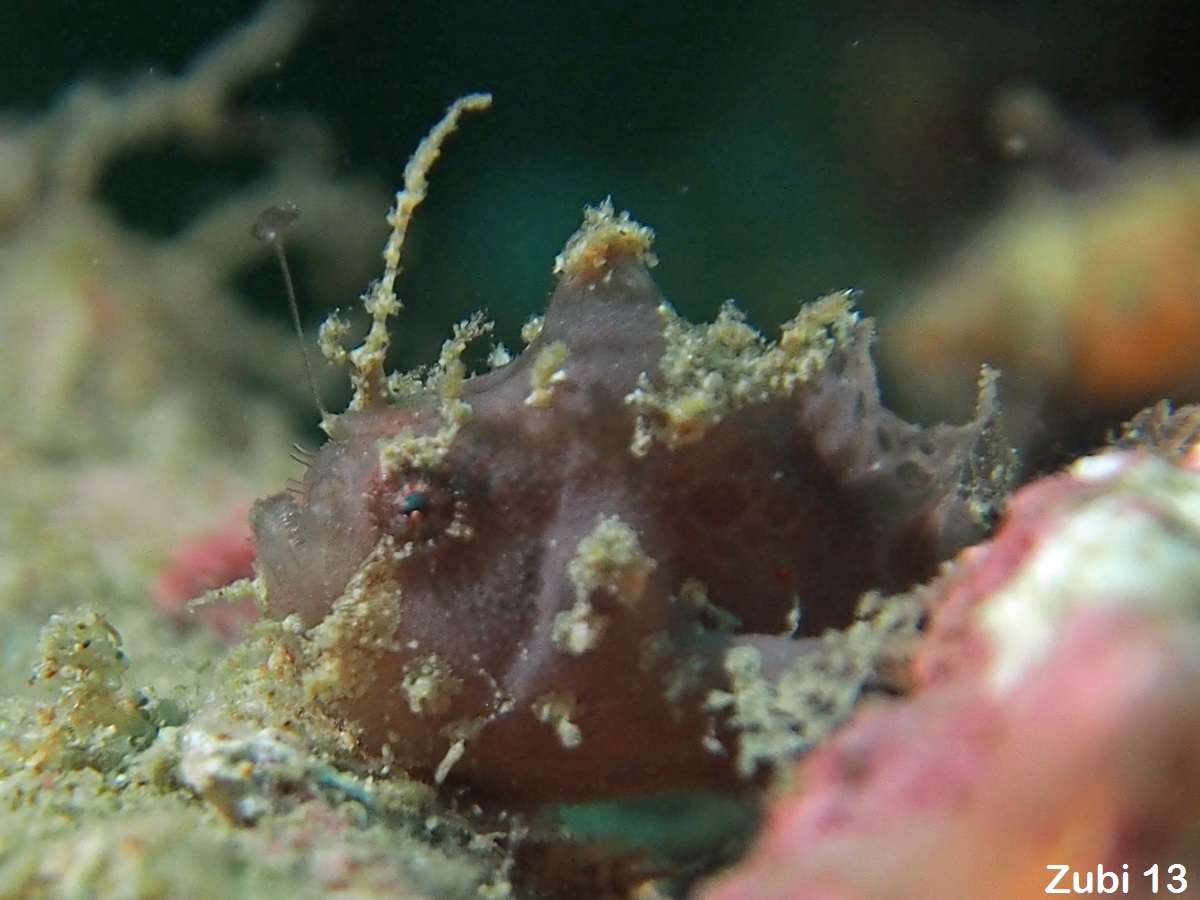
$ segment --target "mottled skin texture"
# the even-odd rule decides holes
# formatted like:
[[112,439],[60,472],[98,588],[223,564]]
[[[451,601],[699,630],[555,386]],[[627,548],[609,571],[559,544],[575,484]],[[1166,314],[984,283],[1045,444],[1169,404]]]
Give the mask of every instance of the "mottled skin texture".
[[[461,757],[438,774],[485,795],[529,802],[590,798],[734,782],[732,734],[704,702],[709,690],[724,687],[723,658],[727,648],[747,640],[764,649],[765,670],[782,668],[813,643],[802,639],[850,622],[861,591],[902,589],[928,574],[969,528],[956,492],[963,458],[979,434],[971,428],[918,430],[880,408],[868,351],[870,327],[862,322],[817,375],[788,394],[732,410],[696,440],[673,449],[657,442],[640,458],[629,450],[636,416],[627,398],[643,372],[656,381],[665,340],[659,294],[638,252],[602,246],[593,260],[561,275],[538,336],[511,364],[466,381],[461,394],[471,413],[440,462],[425,470],[391,470],[380,462],[379,442],[399,434],[432,434],[444,425],[437,396],[342,417],[339,436],[315,456],[300,491],[260,501],[252,517],[271,616],[298,613],[314,634],[358,569],[359,599],[396,610],[392,632],[314,643],[306,665],[343,662],[339,691],[319,693],[325,707],[357,732],[364,753],[386,753],[408,769],[431,778],[457,737],[464,737]],[[602,519],[615,516],[632,529],[652,568],[619,570],[611,590],[597,589],[586,600],[608,623],[584,652],[572,652],[555,633],[560,615],[578,604],[569,562]],[[556,340],[566,344],[565,376],[542,408],[527,404],[535,359]],[[414,663],[432,654],[440,663],[437,699],[415,713],[402,686]],[[710,602],[735,618],[735,626],[678,599],[685,578],[702,582]],[[563,699],[578,741],[536,712],[545,696]],[[789,615],[800,604],[799,628],[789,636]],[[455,518],[470,534],[446,533]],[[382,538],[385,550],[359,568]]]

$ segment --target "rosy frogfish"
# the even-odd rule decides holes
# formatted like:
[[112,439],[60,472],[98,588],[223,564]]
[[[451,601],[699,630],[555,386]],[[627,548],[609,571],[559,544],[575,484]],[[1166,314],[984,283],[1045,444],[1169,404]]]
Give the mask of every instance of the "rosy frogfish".
[[336,319],[322,331],[325,354],[349,364],[357,393],[348,411],[325,420],[332,439],[312,457],[300,487],[258,502],[251,516],[268,615],[299,617],[298,673],[313,704],[336,721],[364,756],[489,797],[519,802],[565,801],[689,787],[735,785],[772,756],[808,746],[848,709],[867,675],[846,634],[865,591],[900,591],[929,576],[954,548],[979,535],[981,510],[1001,479],[988,377],[976,419],[964,426],[916,427],[882,408],[869,354],[872,326],[853,312],[846,292],[804,306],[772,342],[729,304],[710,325],[688,324],[665,303],[652,280],[651,232],[606,203],[592,210],[556,260],[557,283],[544,316],[526,326],[527,347],[513,359],[495,349],[490,371],[469,375],[461,358],[467,341],[487,331],[477,318],[459,327],[437,366],[418,375],[383,375],[387,320],[399,307],[392,291],[404,229],[425,188],[425,172],[464,107],[461,100],[416,152],[394,209],[385,275],[365,299],[375,322],[361,348],[341,348],[346,326]]

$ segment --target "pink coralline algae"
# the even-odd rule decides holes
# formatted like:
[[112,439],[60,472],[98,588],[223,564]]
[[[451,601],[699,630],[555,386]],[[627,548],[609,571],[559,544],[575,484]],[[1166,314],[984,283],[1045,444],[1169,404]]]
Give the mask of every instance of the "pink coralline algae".
[[1182,467],[1145,453],[1110,453],[1090,458],[1018,492],[995,539],[964,552],[951,569],[924,592],[933,618],[915,660],[915,696],[880,708],[866,709],[801,763],[794,788],[777,801],[751,856],[700,894],[703,900],[767,900],[970,897],[985,900],[1046,896],[1048,888],[1139,896],[1175,892],[1198,872],[1200,702],[1200,455],[1185,456]]
[[204,594],[253,575],[254,549],[246,520],[246,506],[240,506],[218,524],[202,533],[191,536],[173,549],[153,585],[153,601],[156,608],[181,627],[193,625],[198,619],[224,640],[233,640],[240,636],[245,625],[259,617],[252,597],[242,597],[224,602],[191,607],[190,602]]
[[945,556],[971,536],[1005,463],[983,452],[997,441],[987,378],[979,416],[969,426],[919,429],[881,408],[869,353],[872,331],[839,293],[807,306],[769,342],[729,304],[712,325],[690,325],[664,303],[649,275],[651,232],[606,204],[592,210],[556,262],[558,281],[545,315],[526,328],[528,346],[515,359],[493,350],[493,370],[468,377],[461,357],[467,341],[488,331],[477,318],[459,326],[435,368],[418,376],[383,375],[387,317],[400,308],[392,290],[407,219],[424,194],[426,171],[462,110],[487,104],[479,97],[460,101],[417,151],[397,199],[385,274],[365,299],[374,322],[362,348],[342,349],[346,326],[335,318],[322,332],[325,355],[349,365],[357,393],[349,411],[324,423],[333,438],[310,462],[300,489],[258,502],[251,516],[268,615],[296,618],[295,670],[314,706],[334,717],[362,753],[442,783],[465,785],[480,795],[533,803],[735,782],[769,757],[768,745],[785,753],[808,745],[849,709],[871,665],[848,631],[865,590],[899,591],[930,575]]

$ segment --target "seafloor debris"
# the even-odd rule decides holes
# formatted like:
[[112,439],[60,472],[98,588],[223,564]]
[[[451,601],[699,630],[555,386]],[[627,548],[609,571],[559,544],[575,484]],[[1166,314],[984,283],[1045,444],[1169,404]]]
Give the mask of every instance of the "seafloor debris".
[[144,749],[153,740],[161,723],[147,697],[127,688],[124,676],[129,664],[121,648],[121,638],[104,617],[88,610],[72,614],[55,614],[43,630],[41,645],[42,659],[35,672],[35,682],[54,682],[59,688],[52,702],[36,707],[35,723],[27,723],[28,729],[13,728],[9,740],[26,767],[34,771],[91,768],[105,773],[120,766],[133,751]]
[[1006,109],[1024,124],[1008,126],[1009,140],[1040,147],[1037,161],[1047,176],[1029,181],[960,250],[913,290],[909,298],[883,317],[882,364],[897,392],[911,404],[943,416],[967,408],[972,398],[963,383],[984,362],[1003,371],[1006,422],[1021,447],[1059,441],[1083,450],[1099,445],[1106,430],[1165,396],[1181,402],[1200,400],[1200,363],[1194,350],[1200,339],[1200,153],[1195,146],[1144,145],[1119,155],[1090,144],[1081,129],[1062,119],[1045,100],[1027,93],[1009,100]]
[[729,304],[709,326],[688,324],[663,301],[649,276],[651,231],[605,203],[590,211],[555,263],[558,285],[524,352],[486,374],[469,376],[462,358],[467,342],[489,330],[479,318],[461,324],[430,371],[388,376],[383,369],[400,252],[412,212],[425,195],[427,171],[462,112],[488,104],[476,95],[458,101],[413,155],[391,216],[384,274],[364,300],[373,322],[361,348],[343,349],[347,326],[335,317],[321,333],[326,356],[349,365],[356,393],[348,411],[323,423],[333,438],[310,462],[301,489],[258,502],[251,516],[268,614],[300,622],[288,652],[309,705],[327,713],[361,753],[433,780],[467,785],[480,794],[526,801],[574,799],[737,782],[771,759],[810,745],[849,710],[882,651],[883,637],[905,619],[890,609],[852,626],[863,591],[904,589],[932,573],[946,555],[974,534],[1006,482],[1011,460],[998,435],[991,377],[984,377],[976,420],[965,426],[918,429],[881,408],[869,353],[872,331],[840,293],[807,305],[770,342]]
[[514,893],[508,877],[513,851],[440,806],[432,788],[397,775],[383,781],[332,766],[320,745],[304,743],[299,723],[263,712],[258,705],[274,698],[255,661],[265,641],[249,644],[218,670],[219,691],[232,700],[219,722],[198,707],[196,695],[165,696],[135,688],[120,636],[101,614],[84,610],[54,616],[43,630],[33,698],[0,700],[0,883],[6,896],[170,897],[251,895],[257,897],[326,896],[337,891],[367,897],[502,898]]
[[1158,894],[1179,887],[1200,865],[1195,836],[1200,828],[1200,768],[1195,751],[1200,739],[1200,460],[1194,444],[1180,466],[1146,453],[1109,453],[1085,459],[1018,492],[995,539],[968,550],[922,594],[933,618],[915,659],[916,695],[881,708],[866,709],[801,764],[795,786],[775,803],[756,847],[745,861],[701,894],[707,900],[909,897],[1025,898],[1045,895],[1054,877],[1059,888],[1149,896],[1156,865]]

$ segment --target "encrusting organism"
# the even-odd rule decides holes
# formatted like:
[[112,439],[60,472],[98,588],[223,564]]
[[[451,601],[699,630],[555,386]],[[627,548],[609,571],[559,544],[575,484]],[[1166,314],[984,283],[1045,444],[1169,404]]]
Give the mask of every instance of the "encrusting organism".
[[686,323],[662,300],[650,276],[652,232],[606,202],[591,210],[555,262],[557,284],[544,316],[527,326],[525,351],[480,375],[468,374],[463,356],[467,343],[489,332],[479,317],[459,325],[434,367],[411,375],[385,374],[389,319],[401,308],[394,291],[404,235],[441,145],[464,112],[487,107],[490,97],[474,94],[455,103],[414,154],[391,215],[384,274],[364,298],[373,323],[360,348],[344,349],[349,326],[335,316],[321,331],[325,356],[349,367],[355,394],[348,410],[323,421],[331,440],[311,459],[300,488],[258,502],[252,513],[259,576],[268,615],[293,622],[287,656],[308,700],[352,736],[357,752],[431,780],[516,802],[558,801],[738,782],[772,758],[810,745],[849,710],[875,663],[888,612],[855,623],[863,592],[901,590],[928,576],[955,547],[977,535],[989,504],[1003,489],[1011,461],[999,437],[992,376],[984,374],[977,418],[967,426],[918,429],[881,408],[869,351],[873,331],[840,292],[806,306],[769,342],[730,303],[708,326]]

